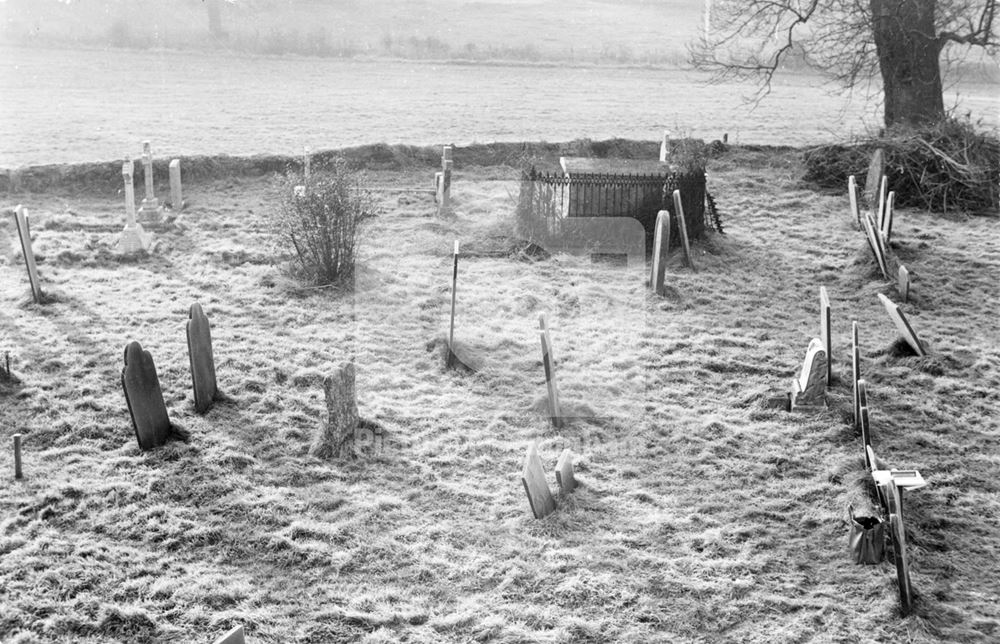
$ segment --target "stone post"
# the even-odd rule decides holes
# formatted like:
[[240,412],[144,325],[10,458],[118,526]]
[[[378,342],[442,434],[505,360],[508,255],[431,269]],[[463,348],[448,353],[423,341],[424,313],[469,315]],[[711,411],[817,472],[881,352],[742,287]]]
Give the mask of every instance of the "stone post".
[[183,207],[182,188],[180,166],[180,159],[173,159],[169,165],[169,173],[171,197],[171,205],[174,210],[181,210]]
[[124,183],[126,211],[126,224],[123,231],[121,241],[121,250],[126,253],[133,253],[146,249],[142,226],[136,222],[136,215],[133,179],[133,162],[129,160],[123,164],[122,172]]

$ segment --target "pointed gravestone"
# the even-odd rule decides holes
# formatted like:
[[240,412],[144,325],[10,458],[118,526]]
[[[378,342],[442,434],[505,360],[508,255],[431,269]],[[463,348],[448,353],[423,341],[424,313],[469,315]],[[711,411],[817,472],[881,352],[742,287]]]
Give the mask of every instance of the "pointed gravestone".
[[548,394],[548,404],[550,419],[554,428],[562,428],[564,423],[559,397],[550,337],[544,315],[539,315],[539,321],[543,363]]
[[245,644],[244,630],[242,625],[233,628],[214,642],[214,644]]
[[136,437],[141,449],[148,450],[161,446],[169,439],[171,428],[154,362],[149,352],[144,350],[138,342],[133,341],[125,347],[124,358],[125,364],[122,371],[121,380]]
[[904,303],[908,301],[910,290],[910,284],[911,286],[909,271],[905,266],[901,264],[898,269],[897,282],[898,291],[901,299]]
[[534,442],[527,448],[521,479],[533,514],[536,519],[541,519],[555,511],[555,503],[545,477],[545,473]]
[[31,243],[30,232],[28,220],[29,218],[28,211],[21,205],[17,205],[13,211],[13,216],[19,236],[22,252],[25,262],[33,299],[37,303],[42,303],[42,293],[34,255]]
[[695,272],[696,268],[692,260],[683,207],[679,190],[673,190],[673,202],[675,210],[675,216],[677,220],[679,235],[680,235],[686,263]]
[[793,382],[791,394],[791,410],[808,412],[826,408],[825,394],[826,388],[826,353],[822,343],[819,339],[813,337],[808,347],[801,373]]
[[905,315],[896,304],[883,294],[879,293],[878,297],[898,330],[905,340],[918,356],[926,356],[926,352],[923,345],[908,321]]
[[333,374],[324,380],[324,388],[327,410],[327,419],[317,440],[311,448],[311,453],[322,458],[339,456],[345,445],[353,439],[358,428],[359,420],[355,386],[355,368],[352,362],[344,362]]
[[864,189],[864,194],[869,210],[874,212],[876,201],[878,198],[880,188],[885,167],[885,157],[884,152],[880,147],[874,151],[869,167]]
[[670,133],[669,131],[664,131],[663,136],[661,140],[661,144],[659,154],[659,162],[664,163],[668,161],[670,154],[670,147],[669,143]]
[[670,241],[670,211],[662,210],[658,212],[655,226],[650,284],[653,292],[659,295],[664,295],[665,267]]
[[189,310],[189,319],[186,325],[186,331],[190,365],[192,377],[195,407],[196,413],[204,413],[209,409],[217,393],[217,386],[210,326],[209,320],[198,303],[194,303]]
[[826,287],[820,286],[820,338],[827,355],[827,374],[826,372],[827,387],[832,380],[832,345],[831,322],[831,308],[828,293]]
[[180,163],[180,159],[172,159],[169,164],[169,177],[171,197],[171,208],[176,211],[183,209],[184,205],[183,199],[181,178]]
[[850,201],[851,214],[856,220],[859,229],[863,229],[861,217],[860,206],[858,199],[857,186],[856,180],[854,175],[850,175],[848,182],[849,201]]
[[573,491],[576,486],[571,453],[569,449],[564,449],[557,462],[555,473],[558,485],[563,494],[567,494]]

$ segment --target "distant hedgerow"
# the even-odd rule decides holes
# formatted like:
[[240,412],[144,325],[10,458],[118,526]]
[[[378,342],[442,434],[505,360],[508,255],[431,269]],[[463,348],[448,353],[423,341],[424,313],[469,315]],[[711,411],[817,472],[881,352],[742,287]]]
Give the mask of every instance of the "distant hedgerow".
[[293,254],[293,273],[303,281],[315,285],[335,285],[350,288],[354,276],[357,247],[366,221],[376,216],[377,210],[375,199],[363,185],[363,175],[351,171],[344,159],[336,158],[323,164],[315,164],[312,173],[307,180],[301,172],[287,172],[280,183],[281,196],[274,227],[279,247]]

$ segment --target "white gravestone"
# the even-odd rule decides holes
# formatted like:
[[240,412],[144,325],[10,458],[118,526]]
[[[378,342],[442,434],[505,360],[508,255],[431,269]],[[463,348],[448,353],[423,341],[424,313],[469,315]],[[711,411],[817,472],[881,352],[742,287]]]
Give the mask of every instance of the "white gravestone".
[[153,160],[150,143],[149,141],[143,141],[143,147],[142,162],[144,171],[145,197],[141,203],[140,210],[147,213],[154,212],[159,209],[159,203],[154,193]]
[[793,382],[791,394],[791,411],[813,411],[826,407],[825,394],[826,388],[827,356],[822,341],[814,337],[809,344],[800,375]]
[[124,184],[126,211],[126,223],[122,233],[120,245],[122,252],[129,254],[146,250],[149,240],[142,227],[136,220],[136,215],[133,179],[133,161],[126,161],[123,165],[122,172]]

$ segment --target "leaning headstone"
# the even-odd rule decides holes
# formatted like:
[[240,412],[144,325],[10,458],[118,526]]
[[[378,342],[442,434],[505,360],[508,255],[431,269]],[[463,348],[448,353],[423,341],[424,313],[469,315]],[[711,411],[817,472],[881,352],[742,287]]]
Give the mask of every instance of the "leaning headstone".
[[858,199],[857,186],[856,180],[854,175],[849,175],[848,188],[851,211],[852,216],[856,219],[859,229],[863,228],[861,217],[860,207]]
[[149,239],[136,219],[135,199],[133,181],[133,161],[127,161],[123,163],[122,172],[124,184],[126,211],[126,223],[122,233],[120,244],[121,250],[127,254],[143,251],[148,247]]
[[454,244],[453,259],[453,274],[452,287],[451,308],[449,329],[446,366],[451,367],[455,365],[456,359],[456,355],[454,351],[454,336],[457,290],[458,263],[459,257],[459,240],[455,240]]
[[898,270],[897,285],[899,294],[903,303],[907,302],[910,290],[910,276],[908,270],[904,265],[900,264]]
[[37,303],[42,303],[42,293],[34,255],[31,243],[30,232],[28,220],[29,218],[28,211],[21,205],[17,205],[14,210],[13,214],[21,245],[22,253],[24,257],[33,299]]
[[124,354],[124,366],[121,376],[122,385],[137,440],[142,450],[150,450],[166,443],[171,433],[170,423],[153,359],[148,351],[143,350],[138,342],[133,341],[126,346]]
[[820,290],[820,338],[826,351],[827,361],[827,374],[826,372],[827,387],[832,380],[832,345],[831,322],[831,308],[828,293],[825,287],[821,285]]
[[878,297],[898,330],[905,340],[918,356],[925,356],[926,352],[923,345],[908,321],[905,315],[896,304],[883,294],[877,293]]
[[149,141],[144,141],[143,146],[142,161],[144,173],[145,193],[145,198],[141,201],[140,210],[144,212],[153,212],[159,210],[159,202],[154,193],[153,160]]
[[571,453],[569,449],[564,449],[557,462],[555,475],[559,486],[563,494],[567,494],[573,491],[576,486]]
[[650,281],[651,289],[658,295],[664,295],[665,268],[667,255],[669,251],[670,235],[670,213],[666,210],[660,210],[656,219],[652,255],[652,263]]
[[452,161],[452,153],[453,151],[452,146],[443,146],[442,151],[442,171],[445,170],[447,162]]
[[873,154],[869,167],[864,189],[864,195],[870,211],[874,211],[875,204],[878,197],[885,166],[884,153],[883,149],[877,148]]
[[899,591],[901,613],[905,617],[912,611],[912,590],[906,551],[906,541],[903,523],[900,515],[892,513],[889,520],[890,524],[891,540],[894,550],[894,556],[897,574],[897,580]]
[[180,164],[180,159],[173,159],[169,164],[169,176],[171,196],[171,209],[178,211],[182,209],[184,205],[183,201]]
[[527,449],[521,479],[533,514],[536,519],[541,519],[555,511],[555,501],[548,486],[542,464],[536,447],[533,442]]
[[697,271],[692,259],[687,231],[686,222],[681,199],[681,195],[679,190],[673,190],[673,202],[675,209],[674,215],[677,219],[678,229],[681,239],[686,263],[693,271]]
[[888,246],[890,242],[893,222],[895,203],[895,190],[888,193],[883,219],[880,230],[881,237],[883,241],[884,246]]
[[864,219],[866,236],[881,273],[885,279],[889,279],[888,272],[888,267],[883,242],[876,224],[870,215],[865,215]]
[[884,221],[886,212],[888,179],[883,174],[879,188],[878,206],[878,210],[876,214],[877,230],[880,232],[883,228]]
[[663,136],[661,140],[661,144],[659,154],[659,161],[662,163],[666,163],[669,158],[670,147],[669,145],[670,131],[664,131]]
[[443,176],[443,172],[436,172],[434,178],[434,199],[437,204],[440,200],[440,194],[439,196],[440,187]]
[[791,411],[814,411],[826,407],[825,393],[826,389],[826,353],[822,343],[819,339],[813,338],[809,344],[801,372],[798,378],[793,380],[791,395]]
[[327,410],[327,420],[324,424],[319,436],[311,449],[311,453],[322,458],[327,458],[340,455],[343,448],[354,437],[359,425],[359,414],[356,400],[355,381],[355,368],[353,363],[343,362],[336,371],[324,380],[324,387]]
[[214,642],[214,644],[245,644],[244,630],[242,625],[233,628]]
[[539,321],[543,363],[548,394],[548,404],[550,419],[554,428],[562,428],[564,423],[557,386],[553,354],[552,356],[551,342],[544,315],[539,315]]
[[196,413],[204,413],[209,409],[217,393],[217,386],[211,335],[210,324],[199,303],[193,303],[189,310],[189,319],[186,325],[186,331],[190,366],[192,377],[195,407]]

